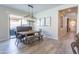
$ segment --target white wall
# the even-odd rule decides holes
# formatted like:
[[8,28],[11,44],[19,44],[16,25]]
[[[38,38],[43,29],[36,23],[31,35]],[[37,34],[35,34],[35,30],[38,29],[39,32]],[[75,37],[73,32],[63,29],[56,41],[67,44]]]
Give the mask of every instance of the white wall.
[[[46,36],[46,37],[54,39],[57,39],[58,41],[58,22],[59,24],[58,19],[58,11],[63,9],[77,6],[79,7],[78,5],[62,5],[54,8],[53,7],[50,9],[40,12],[36,14],[37,19],[48,16],[51,16],[52,18],[51,24],[52,22],[51,27],[41,27],[45,32],[49,33],[49,36]],[[39,26],[37,26],[36,25],[36,30],[37,28],[38,27],[39,29]],[[77,23],[78,26],[77,27],[79,27],[79,24]],[[78,14],[78,18],[79,19],[79,16]],[[78,19],[78,22],[79,22],[79,20]],[[79,28],[76,28],[78,29],[79,29]],[[37,23],[36,22],[36,24],[37,24]],[[79,30],[78,30],[78,31],[79,31]]]
[[12,9],[6,8],[0,6],[0,41],[7,40],[9,39],[9,14],[13,14],[23,16],[24,14],[24,12]]
[[3,40],[7,39],[8,37],[8,15],[4,12],[2,12],[4,11],[0,9],[0,41]]

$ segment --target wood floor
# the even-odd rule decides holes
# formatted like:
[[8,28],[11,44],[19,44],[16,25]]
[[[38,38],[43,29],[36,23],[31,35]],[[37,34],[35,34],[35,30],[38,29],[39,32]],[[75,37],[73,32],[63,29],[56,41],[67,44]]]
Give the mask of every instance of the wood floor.
[[74,35],[75,34],[71,33],[70,34],[69,33],[67,37],[65,37],[59,41],[59,40],[50,39],[44,38],[44,40],[39,42],[39,41],[36,42],[31,45],[25,45],[21,43],[22,44],[19,44],[18,48],[15,44],[15,40],[17,39],[12,39],[4,42],[0,42],[0,54],[72,54],[73,53],[70,45],[73,40],[74,42]]

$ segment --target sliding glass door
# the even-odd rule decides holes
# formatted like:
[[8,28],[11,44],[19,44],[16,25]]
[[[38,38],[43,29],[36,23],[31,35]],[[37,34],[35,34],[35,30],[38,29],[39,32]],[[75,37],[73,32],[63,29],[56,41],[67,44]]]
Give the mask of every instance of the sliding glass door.
[[15,38],[16,36],[16,30],[17,26],[32,26],[33,29],[34,25],[34,21],[27,21],[27,19],[23,17],[19,16],[17,16],[12,14],[10,15],[9,15],[10,27],[10,38]]
[[9,15],[10,27],[10,38],[15,38],[16,36],[16,27],[19,26],[29,26],[29,24],[27,22],[26,18],[19,16],[11,14]]
[[17,26],[21,26],[21,20],[20,19],[16,19],[16,20],[10,18],[10,38],[12,38],[16,37],[16,28]]
[[16,28],[17,26],[21,26],[22,24],[22,17],[14,15],[10,15],[9,17],[10,23],[10,38],[15,38],[16,36]]

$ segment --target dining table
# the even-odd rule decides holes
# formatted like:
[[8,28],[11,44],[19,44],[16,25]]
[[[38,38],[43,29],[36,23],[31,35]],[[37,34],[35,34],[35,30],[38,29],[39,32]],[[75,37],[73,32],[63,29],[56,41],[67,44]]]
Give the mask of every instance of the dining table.
[[40,34],[40,31],[35,31],[31,30],[29,31],[17,32],[19,34],[23,35],[27,35],[27,36],[31,34],[37,34],[35,33]]
[[[40,31],[37,31],[32,30],[28,31],[18,32],[19,33],[17,34],[24,35],[26,39],[24,40],[28,41],[27,37],[32,36],[34,38],[37,37],[40,41]],[[33,39],[33,40],[34,40],[35,39]]]

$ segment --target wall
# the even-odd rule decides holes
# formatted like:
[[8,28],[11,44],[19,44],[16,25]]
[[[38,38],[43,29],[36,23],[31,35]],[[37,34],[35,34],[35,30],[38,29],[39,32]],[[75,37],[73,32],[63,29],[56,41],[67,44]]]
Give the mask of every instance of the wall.
[[24,12],[16,10],[3,7],[0,6],[0,41],[7,40],[9,39],[9,14],[13,14],[23,16],[24,14]]
[[2,12],[4,11],[0,9],[0,41],[4,40],[8,38],[8,15],[4,12]]
[[[49,38],[56,39],[58,40],[58,27],[60,26],[58,24],[59,24],[59,21],[58,21],[58,12],[60,10],[68,8],[78,6],[79,7],[78,5],[63,5],[43,11],[36,14],[36,17],[37,17],[37,21],[39,18],[46,17],[46,16],[51,16],[52,17],[52,21],[51,21],[51,27],[40,27],[36,25],[36,29],[38,29],[38,28],[42,28],[43,31],[47,32],[49,34],[49,36],[45,36]],[[77,27],[79,27],[79,24],[77,23]],[[79,20],[78,20],[79,23]],[[76,28],[79,29],[79,28]],[[78,11],[79,11],[79,10]],[[79,13],[79,12],[78,12]],[[79,16],[79,15],[78,15]],[[79,19],[79,18],[78,18]],[[36,23],[37,24],[37,23]],[[79,31],[79,30],[78,30]]]
[[77,21],[77,33],[79,33],[79,4],[78,6],[78,10]]

